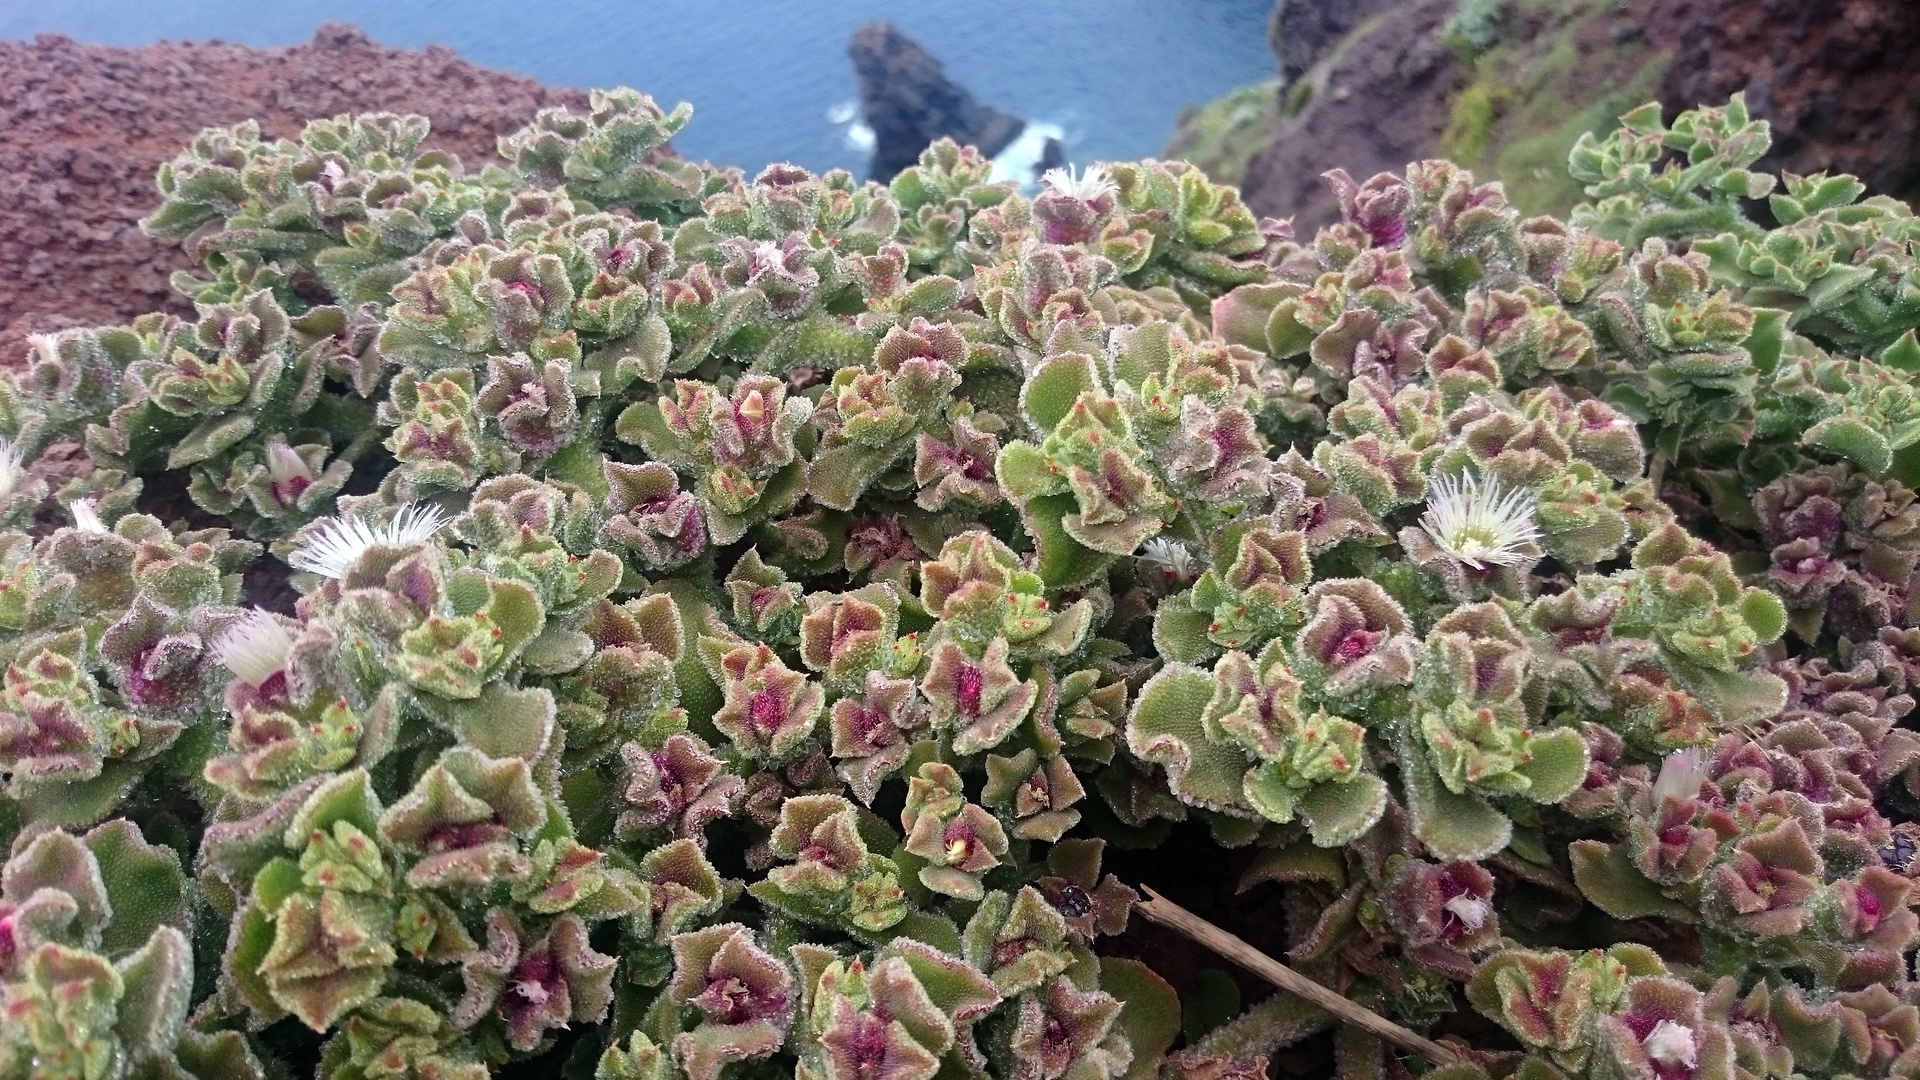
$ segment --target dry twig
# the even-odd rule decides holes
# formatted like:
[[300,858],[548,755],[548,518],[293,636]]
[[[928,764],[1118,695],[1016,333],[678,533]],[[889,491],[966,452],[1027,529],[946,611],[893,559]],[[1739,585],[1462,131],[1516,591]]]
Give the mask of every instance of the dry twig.
[[1436,1065],[1460,1064],[1464,1059],[1455,1048],[1430,1039],[1389,1020],[1280,963],[1248,943],[1164,898],[1150,887],[1141,886],[1151,899],[1137,905],[1135,909],[1152,921],[1171,928],[1284,990],[1303,998],[1346,1022],[1384,1041],[1416,1054]]

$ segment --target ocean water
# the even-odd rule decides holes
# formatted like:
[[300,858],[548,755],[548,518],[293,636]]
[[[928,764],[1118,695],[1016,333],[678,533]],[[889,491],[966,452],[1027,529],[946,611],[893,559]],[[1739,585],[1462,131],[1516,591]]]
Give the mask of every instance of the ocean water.
[[1273,0],[502,0],[0,0],[0,40],[17,40],[53,30],[87,42],[134,46],[161,39],[284,45],[306,41],[323,20],[355,22],[381,43],[396,46],[447,45],[475,63],[574,87],[633,85],[669,106],[682,99],[695,105],[695,118],[675,143],[686,155],[755,170],[774,161],[863,172],[872,135],[859,122],[856,84],[844,48],[853,31],[867,19],[891,20],[942,60],[948,74],[984,100],[1063,137],[1070,160],[1081,163],[1156,156],[1172,134],[1179,110],[1272,75],[1276,63],[1266,44],[1265,22]]

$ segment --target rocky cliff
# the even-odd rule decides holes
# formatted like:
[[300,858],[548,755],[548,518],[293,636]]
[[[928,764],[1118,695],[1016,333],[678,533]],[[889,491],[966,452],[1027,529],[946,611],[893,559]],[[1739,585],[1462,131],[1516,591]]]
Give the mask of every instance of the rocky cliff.
[[[1336,165],[1360,176],[1441,154],[1505,181],[1517,203],[1530,210],[1565,209],[1579,194],[1563,172],[1566,151],[1581,132],[1602,127],[1620,111],[1656,96],[1672,110],[1745,90],[1751,108],[1774,123],[1775,147],[1767,168],[1854,171],[1882,192],[1920,199],[1920,6],[1912,0],[1843,0],[1819,5],[1781,0],[1279,0],[1272,25],[1277,77],[1191,114],[1170,150],[1243,187],[1259,213],[1297,217],[1304,228],[1331,220],[1335,206],[1317,177]],[[306,44],[284,49],[165,43],[135,50],[80,45],[60,36],[0,45],[0,362],[17,362],[29,332],[120,321],[179,303],[166,286],[168,273],[189,264],[181,250],[146,239],[134,224],[153,204],[152,173],[203,127],[257,117],[270,135],[292,136],[308,118],[358,110],[418,111],[433,119],[433,143],[472,159],[543,106],[585,102],[585,94],[470,65],[446,49],[403,50],[380,47],[351,27],[329,25]],[[995,153],[1019,134],[1021,121],[978,101],[944,78],[937,61],[890,26],[863,29],[850,47],[877,142],[873,175],[887,178],[937,135],[954,134]]]
[[1019,137],[1025,121],[983,103],[946,76],[939,60],[893,25],[877,21],[860,27],[847,48],[858,81],[864,118],[876,137],[867,178],[883,183],[916,161],[923,148],[942,137],[975,146],[991,158]]
[[153,173],[204,127],[255,118],[271,136],[295,136],[307,119],[347,112],[384,110],[425,114],[433,121],[432,143],[472,160],[492,154],[496,137],[519,128],[538,109],[564,103],[584,107],[584,92],[544,88],[533,80],[475,67],[446,49],[404,50],[379,47],[351,26],[327,25],[307,45],[263,50],[236,45],[164,43],[136,50],[80,45],[64,37],[43,35],[33,43],[0,43],[0,362],[15,363],[24,355],[24,335],[66,326],[121,322],[147,311],[179,308],[180,300],[167,289],[168,274],[191,263],[179,248],[145,238],[135,221],[154,207]]
[[1751,109],[1774,124],[1775,148],[1762,167],[1800,172],[1845,171],[1861,175],[1875,190],[1914,200],[1920,192],[1920,5],[1910,0],[1846,0],[1825,4],[1746,0],[1279,0],[1271,25],[1279,77],[1190,114],[1167,155],[1193,157],[1217,177],[1241,184],[1253,209],[1314,226],[1332,219],[1336,207],[1317,176],[1335,165],[1361,176],[1423,157],[1448,156],[1505,183],[1516,203],[1531,211],[1565,210],[1580,194],[1564,172],[1565,153],[1583,131],[1604,129],[1619,112],[1656,97],[1673,113],[1694,103],[1717,103],[1744,89]]

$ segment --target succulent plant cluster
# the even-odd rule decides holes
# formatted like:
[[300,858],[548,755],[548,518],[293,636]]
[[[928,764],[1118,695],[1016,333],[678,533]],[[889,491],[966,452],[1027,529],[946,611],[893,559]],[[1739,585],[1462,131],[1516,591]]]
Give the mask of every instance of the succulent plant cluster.
[[[973,150],[941,142],[886,187],[776,165],[755,178],[680,161],[663,147],[690,115],[620,90],[540,116],[479,173],[430,150],[420,117],[338,117],[276,142],[249,125],[206,133],[161,173],[150,233],[184,240],[206,268],[175,283],[198,312],[45,337],[0,388],[0,831],[0,1077],[471,1080],[533,1068],[599,1080],[1221,1079],[1263,1075],[1270,1054],[1333,1027],[1331,1016],[1285,995],[1183,1035],[1177,994],[1148,964],[1107,953],[1139,896],[1101,865],[1109,850],[1209,837],[1284,916],[1291,965],[1400,1023],[1461,1042],[1447,1080],[1770,1080],[1919,1075],[1920,733],[1903,725],[1920,693],[1920,222],[1851,179],[1755,173],[1769,135],[1738,100],[1665,123],[1651,105],[1571,156],[1592,199],[1567,221],[1519,217],[1499,190],[1442,161],[1335,187],[1346,220],[1303,239],[1185,164],[1148,161],[1053,175],[1029,198]],[[1349,1027],[1331,1034],[1342,1080],[1409,1075],[1385,1044]]]

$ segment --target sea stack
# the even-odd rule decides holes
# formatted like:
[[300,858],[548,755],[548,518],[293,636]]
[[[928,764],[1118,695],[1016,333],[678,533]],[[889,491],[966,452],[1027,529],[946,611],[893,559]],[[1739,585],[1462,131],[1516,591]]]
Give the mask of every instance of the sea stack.
[[869,179],[883,183],[916,161],[922,149],[943,136],[974,146],[991,158],[1016,140],[1026,126],[1025,121],[975,99],[967,90],[947,77],[938,59],[890,23],[876,22],[863,25],[854,35],[847,49],[860,84],[860,98],[865,120],[875,133],[875,146],[869,169]]

